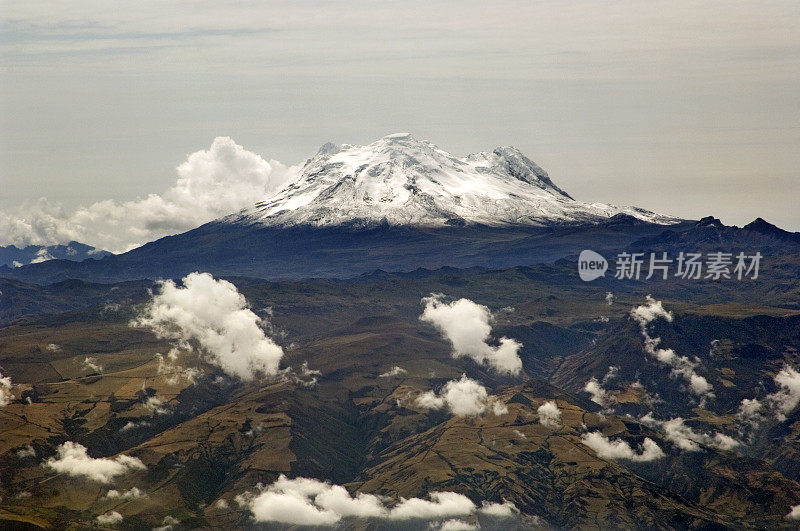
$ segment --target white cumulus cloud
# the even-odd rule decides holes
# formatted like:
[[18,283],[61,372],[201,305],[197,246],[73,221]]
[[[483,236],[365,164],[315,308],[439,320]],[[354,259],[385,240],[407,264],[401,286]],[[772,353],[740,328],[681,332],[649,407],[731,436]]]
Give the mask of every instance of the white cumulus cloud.
[[86,356],[82,363],[83,369],[89,371],[93,373],[102,373],[104,369],[103,366],[98,363],[96,358]]
[[616,399],[614,395],[610,394],[607,390],[603,388],[600,382],[593,376],[585,385],[583,390],[591,395],[591,401],[606,409],[608,409],[616,403]]
[[[43,199],[10,212],[0,213],[0,245],[14,244],[18,246],[63,244],[74,240],[114,252],[125,251],[161,237],[186,231],[216,218],[236,212],[264,199],[297,175],[297,167],[288,167],[274,160],[267,161],[258,155],[248,151],[228,137],[216,137],[208,150],[202,150],[188,155],[187,160],[177,168],[177,181],[163,193],[127,201],[104,200],[68,213],[60,206]],[[44,255],[35,257],[34,262],[43,261],[50,258]]]
[[16,454],[17,458],[22,459],[29,457],[36,457],[36,451],[30,443],[24,447],[18,450],[17,450]]
[[751,428],[756,428],[763,422],[768,414],[772,415],[779,422],[785,421],[787,417],[800,403],[800,372],[786,364],[773,378],[775,383],[780,389],[766,396],[763,400],[753,399],[743,399],[737,413],[737,419],[745,425]]
[[480,529],[480,525],[457,519],[450,519],[443,522],[438,528],[439,531],[472,531]]
[[488,516],[510,518],[519,512],[515,504],[509,501],[503,501],[503,503],[496,503],[484,501],[480,507],[479,512]]
[[383,378],[394,377],[400,376],[408,372],[400,366],[393,366],[390,370],[379,375],[379,377]]
[[290,479],[282,474],[273,484],[260,488],[259,492],[241,494],[235,498],[238,505],[248,508],[257,522],[273,522],[294,525],[321,526],[335,526],[344,518],[365,518],[400,521],[409,520],[436,520],[469,516],[479,512],[488,516],[499,518],[513,517],[518,511],[512,502],[494,503],[484,502],[478,507],[466,496],[453,492],[431,492],[427,498],[405,498],[393,499],[388,497],[362,493],[350,494],[344,487],[309,478]]
[[581,442],[585,445],[594,450],[598,457],[606,459],[625,459],[638,462],[646,462],[658,459],[663,458],[665,454],[657,444],[650,438],[645,438],[640,452],[634,451],[628,443],[621,439],[611,440],[599,432],[592,432],[582,435]]
[[0,407],[6,406],[11,403],[14,398],[12,391],[12,385],[11,378],[7,376],[4,377],[0,372]]
[[641,326],[645,326],[651,322],[659,318],[662,318],[669,322],[673,322],[673,316],[672,312],[666,311],[663,306],[662,302],[655,300],[652,296],[648,295],[646,297],[646,304],[636,307],[631,311],[631,315]]
[[364,518],[399,521],[412,520],[435,520],[469,516],[477,512],[496,517],[512,517],[516,512],[516,507],[511,502],[495,503],[484,502],[479,508],[466,496],[453,492],[431,492],[428,498],[400,498],[396,500],[386,497],[362,493],[350,494],[344,487],[308,478],[289,479],[282,474],[273,484],[261,488],[259,492],[241,494],[235,498],[238,505],[248,508],[257,522],[272,522],[293,525],[322,526],[334,526],[344,518]]
[[487,307],[463,298],[449,303],[443,302],[443,295],[433,294],[421,300],[426,306],[419,319],[435,326],[452,345],[454,357],[468,356],[478,363],[485,363],[500,373],[519,374],[522,369],[522,362],[518,353],[522,344],[513,339],[501,337],[498,346],[492,346],[487,343],[491,333],[492,314]]
[[258,374],[277,375],[283,349],[266,336],[262,327],[262,319],[250,310],[246,300],[230,282],[214,279],[209,273],[191,273],[183,279],[183,286],[179,286],[170,280],[161,283],[161,292],[154,296],[141,315],[131,324],[151,328],[159,337],[177,340],[185,349],[194,342],[209,362],[218,366],[227,373],[245,380],[251,380]]
[[114,489],[110,490],[106,493],[105,498],[110,499],[128,500],[137,499],[144,497],[145,493],[137,487],[134,487],[128,490],[120,492],[120,491]]
[[416,402],[418,406],[428,409],[438,409],[447,408],[452,414],[462,417],[477,416],[489,411],[497,415],[508,413],[505,405],[494,397],[489,395],[487,389],[478,382],[469,378],[464,374],[461,379],[448,381],[438,394],[429,391],[417,397]]
[[543,426],[555,429],[561,427],[561,413],[555,401],[548,401],[538,407],[537,412],[539,419],[539,421]]
[[659,421],[654,418],[652,412],[639,419],[644,423],[650,426],[662,429],[666,439],[682,450],[687,451],[699,451],[704,447],[714,448],[720,450],[731,450],[741,444],[736,439],[722,433],[716,432],[709,434],[697,431],[686,425],[684,419],[680,417],[673,418],[668,421]]
[[114,511],[110,511],[110,512],[97,516],[96,520],[98,524],[103,525],[114,525],[121,522],[123,520],[123,516],[118,512]]
[[136,470],[143,470],[147,467],[137,458],[121,454],[113,458],[93,458],[88,455],[86,447],[78,443],[68,441],[62,444],[56,449],[57,455],[48,459],[45,463],[46,467],[56,472],[75,477],[84,477],[100,483],[108,483],[117,476]]

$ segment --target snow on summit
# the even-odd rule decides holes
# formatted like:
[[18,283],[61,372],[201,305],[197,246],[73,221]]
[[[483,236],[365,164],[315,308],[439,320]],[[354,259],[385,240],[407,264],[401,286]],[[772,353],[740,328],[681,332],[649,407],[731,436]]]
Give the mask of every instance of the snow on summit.
[[417,140],[407,133],[388,135],[366,146],[325,144],[301,169],[298,178],[264,201],[225,220],[234,222],[257,223],[270,226],[310,225],[315,226],[349,225],[370,226],[379,224],[429,226],[480,224],[492,226],[515,225],[544,225],[596,223],[622,213],[648,222],[669,223],[676,219],[636,208],[576,201],[552,182],[546,172],[514,147],[503,147],[458,158],[429,142]]

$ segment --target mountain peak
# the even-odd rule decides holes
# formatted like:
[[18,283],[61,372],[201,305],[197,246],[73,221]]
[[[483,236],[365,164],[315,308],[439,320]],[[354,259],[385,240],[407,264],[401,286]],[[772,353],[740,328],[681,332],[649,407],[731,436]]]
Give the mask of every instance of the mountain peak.
[[552,182],[547,172],[516,148],[505,146],[459,158],[424,140],[418,140],[408,133],[394,133],[365,146],[326,143],[304,165],[297,179],[267,199],[227,220],[276,226],[304,225],[321,226],[346,225],[371,226],[383,224],[397,225],[436,226],[478,224],[493,226],[514,225],[540,226],[599,223],[623,212],[643,221],[670,223],[675,219],[634,208],[621,208],[597,203],[591,204],[576,201]]

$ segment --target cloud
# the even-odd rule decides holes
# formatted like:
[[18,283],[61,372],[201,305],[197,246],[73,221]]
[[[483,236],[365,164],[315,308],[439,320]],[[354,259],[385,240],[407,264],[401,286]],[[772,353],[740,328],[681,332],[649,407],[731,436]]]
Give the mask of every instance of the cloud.
[[114,525],[121,522],[123,520],[123,516],[119,513],[115,511],[112,511],[107,513],[97,516],[96,520],[98,524],[103,525]]
[[722,433],[716,432],[712,434],[700,433],[685,424],[684,418],[678,417],[674,418],[668,421],[657,421],[650,412],[639,420],[650,426],[660,428],[664,431],[665,438],[679,448],[686,451],[700,451],[702,447],[708,447],[720,450],[731,450],[741,444],[735,439]]
[[160,399],[155,396],[152,396],[147,398],[143,405],[147,409],[151,411],[156,415],[167,415],[171,413],[171,410],[168,403],[165,403]]
[[175,385],[183,379],[190,383],[194,384],[196,378],[203,373],[200,369],[190,367],[185,368],[177,364],[178,354],[178,348],[172,348],[165,358],[161,353],[156,353],[155,357],[158,362],[157,373],[165,376],[165,382],[170,385]]
[[380,378],[395,377],[400,376],[407,373],[406,370],[398,366],[393,366],[390,370],[379,375]]
[[[276,161],[267,161],[256,154],[248,151],[228,137],[216,137],[208,150],[202,150],[188,155],[187,160],[177,168],[177,181],[161,195],[153,194],[134,200],[121,202],[106,200],[69,212],[43,199],[33,204],[25,205],[14,212],[0,213],[0,245],[14,244],[18,246],[64,244],[74,240],[114,252],[125,251],[161,237],[186,231],[219,217],[234,213],[263,199],[297,175],[297,167],[288,167]],[[51,259],[45,254],[35,258],[32,263]]]
[[12,385],[11,378],[7,376],[5,378],[0,372],[0,407],[6,406],[12,402],[14,398],[12,391]]
[[788,366],[784,366],[774,378],[775,383],[781,388],[778,391],[767,396],[765,401],[772,405],[777,419],[780,421],[786,420],[786,415],[795,409],[800,401],[800,374],[794,369]]
[[800,403],[800,373],[788,365],[784,366],[772,379],[779,388],[776,392],[767,395],[763,400],[753,399],[742,399],[737,414],[737,419],[746,426],[752,429],[756,428],[764,421],[767,414],[771,415],[780,422],[785,421],[788,414],[794,410]]
[[522,369],[522,362],[518,354],[522,344],[513,339],[502,337],[498,346],[492,346],[487,343],[491,333],[491,323],[493,316],[487,307],[464,298],[448,303],[443,302],[443,296],[439,294],[433,294],[421,300],[426,306],[419,319],[435,326],[452,345],[454,357],[468,356],[478,363],[485,363],[500,373],[519,374]]
[[713,386],[702,376],[697,374],[695,370],[699,363],[691,360],[687,357],[677,355],[673,349],[665,349],[657,348],[660,343],[661,339],[651,337],[647,329],[647,325],[657,319],[662,318],[669,322],[673,322],[673,314],[664,309],[661,301],[656,301],[649,294],[646,298],[646,304],[636,307],[631,311],[631,315],[640,325],[645,347],[645,352],[662,364],[669,366],[673,376],[683,378],[688,384],[691,392],[706,399],[714,397]]
[[38,250],[35,257],[31,260],[30,264],[34,264],[43,262],[54,259],[54,258],[49,252],[46,248],[43,248]]
[[462,520],[456,519],[451,519],[445,521],[438,527],[439,531],[472,531],[480,529],[480,525],[471,523]]
[[30,457],[35,457],[36,453],[35,449],[29,444],[22,448],[17,451],[16,455],[18,459],[22,459]]
[[110,499],[130,500],[134,499],[138,499],[147,495],[137,487],[134,487],[126,491],[121,492],[117,490],[110,490],[106,493],[105,498]]
[[453,492],[430,492],[429,499],[415,498],[401,498],[397,500],[364,493],[350,494],[344,487],[308,478],[289,479],[282,474],[275,482],[256,493],[239,494],[235,499],[238,504],[249,509],[257,522],[273,522],[294,525],[334,526],[344,518],[366,518],[399,521],[418,519],[429,520],[469,516],[478,512],[497,517],[510,517],[517,510],[512,503],[485,503],[479,508],[466,496]]
[[595,377],[592,377],[585,385],[583,390],[591,395],[591,401],[599,405],[605,409],[608,409],[616,403],[616,398],[607,391],[602,386]]
[[617,378],[619,373],[619,366],[610,366],[607,372],[604,376],[602,380],[602,384],[605,385]]
[[220,510],[225,510],[229,509],[229,505],[227,501],[223,498],[219,498],[212,506],[214,508]]
[[230,282],[214,279],[209,273],[191,273],[182,280],[184,286],[180,287],[170,280],[162,282],[160,293],[154,296],[139,318],[132,325],[152,328],[158,337],[175,340],[184,348],[188,348],[192,343],[196,344],[209,362],[218,366],[226,373],[246,381],[252,380],[258,374],[273,376],[277,374],[283,353],[283,349],[266,336],[262,328],[263,320],[250,310],[246,300]]
[[403,499],[390,511],[389,518],[393,520],[431,519],[454,516],[465,516],[475,511],[475,504],[464,495],[453,492],[431,492],[428,500],[417,498]]
[[627,442],[619,439],[613,441],[599,432],[592,432],[582,435],[581,442],[585,445],[595,451],[598,457],[606,459],[625,459],[638,462],[647,462],[662,458],[665,454],[651,438],[645,438],[642,444],[641,453],[636,453]]
[[159,527],[153,528],[153,531],[169,531],[173,529],[175,525],[180,524],[180,521],[171,515],[166,515],[162,521],[162,525]]
[[93,458],[88,455],[86,447],[74,442],[69,441],[60,445],[56,450],[58,456],[49,458],[44,465],[56,472],[63,473],[73,477],[84,477],[100,483],[108,483],[115,477],[136,470],[143,470],[147,468],[140,459],[120,454],[113,458]]
[[654,299],[651,295],[646,295],[646,304],[634,308],[631,312],[631,316],[643,327],[655,320],[659,318],[662,318],[669,322],[673,322],[673,313],[665,310],[661,302]]
[[488,516],[510,518],[519,512],[516,506],[512,502],[506,501],[502,503],[493,503],[484,501],[479,511],[479,512]]
[[505,405],[494,397],[489,395],[487,389],[478,382],[469,378],[464,373],[460,380],[454,380],[448,381],[438,394],[430,390],[416,398],[416,405],[428,409],[438,409],[447,408],[452,414],[462,417],[477,416],[489,411],[497,415],[508,413]]
[[555,401],[548,401],[538,407],[537,412],[539,419],[539,421],[543,426],[555,429],[561,427],[561,413]]
[[132,422],[134,421],[129,421],[118,431],[125,432],[140,428],[148,427],[152,424],[146,421]]
[[92,357],[86,357],[82,363],[83,369],[89,371],[93,373],[102,373],[104,369],[103,370],[103,366],[98,363],[96,358]]

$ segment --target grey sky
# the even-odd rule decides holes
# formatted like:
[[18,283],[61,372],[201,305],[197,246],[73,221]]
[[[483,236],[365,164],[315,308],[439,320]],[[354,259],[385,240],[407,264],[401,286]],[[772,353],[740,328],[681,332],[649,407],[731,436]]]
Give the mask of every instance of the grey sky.
[[800,1],[751,2],[611,1],[439,2],[373,2],[335,1],[275,2],[97,2],[4,1],[2,7],[1,58],[0,207],[8,211],[23,201],[45,196],[70,208],[108,198],[121,200],[163,191],[175,182],[175,168],[191,152],[208,148],[215,136],[225,135],[265,158],[293,164],[309,157],[323,142],[366,143],[395,131],[409,131],[458,155],[514,144],[547,170],[556,183],[578,199],[635,205],[670,214],[696,218],[713,213],[728,223],[743,224],[760,215],[787,228],[800,231]]

